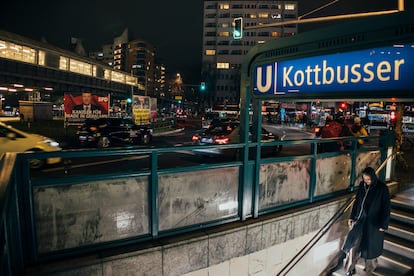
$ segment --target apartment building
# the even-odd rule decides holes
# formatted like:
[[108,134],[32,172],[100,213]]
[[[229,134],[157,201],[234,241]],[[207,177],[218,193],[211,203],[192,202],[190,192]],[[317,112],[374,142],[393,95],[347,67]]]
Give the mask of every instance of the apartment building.
[[234,18],[242,17],[244,27],[250,27],[279,22],[294,20],[298,18],[298,9],[296,1],[269,1],[265,0],[257,1],[214,1],[204,0],[202,60],[202,80],[206,85],[206,89],[204,93],[205,105],[209,106],[222,105],[238,104],[240,95],[240,71],[243,60],[248,51],[257,44],[287,36],[295,35],[297,32],[297,25],[286,25],[278,27],[260,28],[248,30],[244,31],[242,39],[236,41],[233,37],[233,22]]

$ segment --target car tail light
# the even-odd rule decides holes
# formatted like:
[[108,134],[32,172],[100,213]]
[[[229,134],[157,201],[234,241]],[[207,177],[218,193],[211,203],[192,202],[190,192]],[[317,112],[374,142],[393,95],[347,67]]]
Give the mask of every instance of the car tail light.
[[192,135],[192,140],[193,142],[196,141],[200,140],[200,137],[196,135],[194,135],[193,137]]
[[89,128],[91,129],[89,130],[94,131],[98,131],[98,128],[94,126],[93,126]]
[[228,144],[230,141],[231,140],[227,137],[218,137],[220,138],[215,138],[214,141],[215,144]]

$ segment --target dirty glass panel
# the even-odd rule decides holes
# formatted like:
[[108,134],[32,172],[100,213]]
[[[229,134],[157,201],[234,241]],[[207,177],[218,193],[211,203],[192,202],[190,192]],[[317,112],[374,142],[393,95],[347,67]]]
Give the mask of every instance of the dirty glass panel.
[[159,231],[192,225],[225,218],[237,215],[238,203],[239,167],[231,167],[229,168],[224,168],[177,173],[165,175],[160,175],[158,180],[159,188]]
[[376,170],[381,164],[381,152],[379,151],[372,151],[371,152],[367,152],[357,153],[355,174],[356,176],[354,185],[357,186],[360,184],[362,175],[361,172],[367,167],[371,167],[375,169]]
[[259,199],[259,210],[277,206],[302,200],[309,197],[310,177],[310,159],[300,160],[266,164],[262,164],[260,168]]
[[51,186],[37,186],[33,188],[34,213],[38,247],[38,251],[42,253],[88,245],[138,236],[149,233],[148,200],[148,176],[133,178],[115,179]]
[[348,189],[350,184],[351,169],[352,163],[351,155],[347,154],[335,156],[332,157],[320,158],[316,160],[316,180],[315,191],[314,195],[318,196],[327,194],[342,190]]

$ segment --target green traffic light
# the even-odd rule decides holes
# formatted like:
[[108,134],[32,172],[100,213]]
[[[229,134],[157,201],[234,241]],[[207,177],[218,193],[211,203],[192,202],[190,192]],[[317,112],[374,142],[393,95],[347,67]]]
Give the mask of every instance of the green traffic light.
[[204,91],[206,88],[205,82],[201,82],[200,89],[202,91]]
[[243,35],[243,19],[242,17],[238,17],[233,20],[233,38],[236,39],[241,39]]

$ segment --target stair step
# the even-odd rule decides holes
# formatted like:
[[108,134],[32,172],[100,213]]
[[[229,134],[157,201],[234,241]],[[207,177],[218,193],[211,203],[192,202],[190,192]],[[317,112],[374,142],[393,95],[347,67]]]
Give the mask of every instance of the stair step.
[[413,266],[414,268],[414,260],[409,258],[406,256],[399,255],[389,251],[385,250],[384,250],[382,255],[379,258],[379,265],[380,263],[382,268],[383,267],[392,269],[401,273],[405,273],[409,271]]
[[406,211],[407,212],[413,212],[414,210],[414,201],[410,199],[410,200],[400,197],[393,197],[395,198],[391,198],[391,205],[393,209],[402,210]]
[[384,242],[384,249],[402,256],[409,256],[413,258],[414,258],[414,242],[394,236],[392,236],[388,234],[387,233]]
[[404,239],[408,241],[414,242],[414,230],[413,226],[409,226],[409,225],[403,223],[399,223],[391,222],[387,231],[387,234],[393,236],[398,237],[402,239]]
[[[403,275],[409,271],[410,271],[411,267],[405,263],[399,262],[393,258],[399,259],[395,254],[389,254],[388,252],[384,252],[384,254],[378,258],[378,265],[376,269],[373,273],[373,275],[380,276],[386,276]],[[364,270],[365,266],[365,260],[361,258],[357,261],[356,267],[356,275],[366,275]],[[341,276],[345,275],[345,270],[343,266],[341,268],[331,273],[334,276]]]
[[405,223],[409,224],[414,225],[414,218],[412,214],[413,213],[411,213],[401,210],[392,209],[391,212],[391,219],[394,220]]

